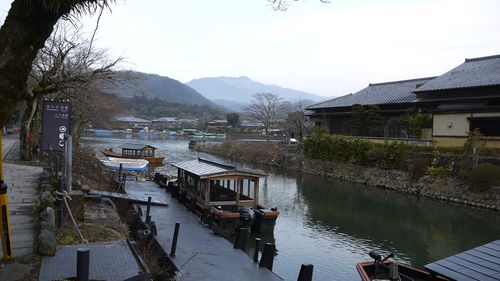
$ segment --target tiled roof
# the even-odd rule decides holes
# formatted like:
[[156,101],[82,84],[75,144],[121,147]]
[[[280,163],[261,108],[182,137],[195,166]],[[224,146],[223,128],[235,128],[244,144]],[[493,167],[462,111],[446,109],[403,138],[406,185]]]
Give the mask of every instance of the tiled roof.
[[436,77],[429,77],[427,78],[423,78],[399,81],[371,84],[367,87],[353,94],[346,95],[307,107],[308,110],[314,109],[336,107],[344,107],[351,106],[355,104],[368,105],[382,104],[407,103],[413,102],[417,99],[413,92],[420,86],[434,79]]
[[132,116],[118,116],[120,117],[115,117],[116,122],[117,121],[126,122],[145,123],[151,123],[151,121],[144,119],[139,118]]
[[183,170],[187,171],[200,177],[200,178],[204,178],[224,175],[231,174],[237,174],[255,176],[265,176],[262,174],[251,171],[238,169],[234,166],[232,166],[203,159],[199,158],[197,160],[181,161],[183,162],[174,163],[171,165]]
[[415,93],[443,90],[490,86],[500,86],[500,55],[494,55],[496,56],[480,57],[481,58],[466,59],[464,63],[449,71],[416,90]]
[[161,117],[161,118],[153,120],[151,121],[154,122],[174,122],[176,121],[181,122],[175,117]]
[[139,150],[143,149],[147,147],[151,147],[151,148],[155,149],[157,148],[150,145],[147,145],[135,143],[126,143],[119,146],[119,147],[123,149],[126,149]]

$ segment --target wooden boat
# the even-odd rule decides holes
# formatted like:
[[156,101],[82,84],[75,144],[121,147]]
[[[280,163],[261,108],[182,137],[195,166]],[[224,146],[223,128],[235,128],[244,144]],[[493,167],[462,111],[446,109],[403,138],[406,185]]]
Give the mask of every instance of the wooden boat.
[[105,149],[100,151],[106,156],[109,157],[121,158],[134,159],[143,159],[148,161],[150,165],[156,166],[161,165],[165,157],[156,157],[155,152],[156,148],[152,146],[148,145],[127,143],[120,146],[121,152],[116,152],[111,149]]
[[116,171],[120,170],[120,165],[122,166],[121,169],[124,171],[147,171],[148,161],[143,159],[131,159],[119,158],[109,157],[108,160],[101,160],[102,163],[107,167],[112,170],[116,170]]
[[268,208],[258,202],[259,188],[259,178],[266,175],[252,171],[239,169],[232,166],[198,158],[197,160],[185,161],[171,164],[178,169],[177,181],[168,184],[167,189],[192,211],[198,213],[201,217],[201,221],[206,224],[217,233],[223,236],[229,236],[234,233],[237,227],[244,228],[250,227],[262,232],[273,231],[279,212],[276,208]]
[[442,278],[444,277],[434,275],[429,272],[411,267],[412,266],[401,264],[397,264],[397,266],[392,265],[393,268],[397,268],[396,273],[391,273],[391,264],[395,264],[393,260],[388,260],[394,255],[391,255],[383,259],[380,255],[373,251],[369,253],[374,260],[363,261],[356,264],[356,268],[360,276],[362,281],[386,280],[388,281],[392,280],[409,281],[449,281],[450,279]]

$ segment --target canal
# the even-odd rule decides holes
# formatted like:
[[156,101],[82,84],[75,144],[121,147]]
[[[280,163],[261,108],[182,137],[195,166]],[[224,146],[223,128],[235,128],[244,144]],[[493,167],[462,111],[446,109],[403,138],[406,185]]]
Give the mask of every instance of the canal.
[[[396,260],[419,267],[431,262],[500,238],[500,219],[497,213],[457,206],[356,184],[336,181],[317,176],[264,167],[246,165],[246,166],[269,174],[267,185],[261,185],[259,201],[273,207],[277,207],[281,212],[273,235],[256,235],[266,242],[275,242],[277,250],[273,271],[288,281],[296,281],[301,264],[309,263],[314,265],[313,280],[359,280],[355,266],[357,262],[368,258],[368,252],[375,249],[388,253],[394,251]],[[83,142],[96,148],[116,147],[125,142],[138,142],[152,145],[158,148],[157,152],[166,156],[166,163],[203,157],[221,160],[213,156],[198,153],[188,149],[187,140],[181,139],[147,139],[85,138]],[[162,168],[173,175],[175,170],[167,165]],[[250,247],[249,254],[254,250]]]

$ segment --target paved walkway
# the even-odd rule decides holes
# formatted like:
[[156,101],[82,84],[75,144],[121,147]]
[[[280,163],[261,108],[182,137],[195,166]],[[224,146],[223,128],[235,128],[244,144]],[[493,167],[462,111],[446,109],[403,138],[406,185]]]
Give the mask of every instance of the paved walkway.
[[[127,182],[126,187],[127,194],[139,194],[152,196],[168,203],[169,207],[151,206],[152,219],[156,225],[158,234],[156,238],[166,253],[170,253],[175,222],[181,222],[175,258],[171,259],[179,270],[176,280],[183,281],[231,281],[235,280],[244,281],[250,280],[275,281],[283,280],[275,274],[267,269],[261,268],[248,256],[242,251],[234,249],[232,244],[221,236],[216,235],[198,222],[199,218],[194,214],[188,211],[185,206],[180,204],[162,189],[152,182]],[[146,206],[142,205],[143,214],[146,212]]]
[[[36,203],[38,199],[38,188],[39,178],[42,171],[42,167],[29,166],[6,163],[4,163],[4,174],[5,182],[8,187],[8,196],[12,243],[14,257],[28,257],[33,255],[34,245],[34,241],[36,233],[33,217],[33,207]],[[22,280],[21,276],[23,276],[31,271],[31,266],[18,263],[11,263],[0,266],[0,280]],[[3,138],[2,143],[2,160],[18,140],[18,135],[8,135]]]

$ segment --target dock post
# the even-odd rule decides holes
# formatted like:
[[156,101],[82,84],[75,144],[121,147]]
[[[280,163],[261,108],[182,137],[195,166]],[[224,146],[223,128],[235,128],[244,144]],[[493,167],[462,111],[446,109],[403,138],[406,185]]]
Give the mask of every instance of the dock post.
[[179,231],[180,223],[177,222],[175,225],[175,227],[173,239],[171,248],[170,257],[175,257],[176,248],[177,244],[177,242]]
[[239,249],[243,251],[245,251],[246,247],[246,243],[249,235],[249,229],[247,228],[240,228],[238,231],[236,240],[234,246],[235,249]]
[[150,212],[151,203],[152,197],[150,196],[148,196],[148,201],[147,205],[146,218],[145,224],[149,227],[149,223],[151,219]]
[[[64,204],[63,199],[59,200],[58,199],[57,206],[58,207],[57,210],[59,227],[60,229],[63,225],[64,219]],[[63,187],[64,183],[63,180],[62,175],[58,175],[57,178],[57,191],[60,193],[64,192],[63,191]]]
[[76,277],[76,281],[88,281],[89,279],[89,262],[90,258],[89,253],[89,249],[87,248],[81,248],[77,249],[77,262]]
[[263,251],[259,265],[259,267],[265,267],[271,271],[272,271],[273,266],[273,262],[276,248],[275,249],[275,244],[271,243],[266,243],[264,247],[264,251]]
[[259,260],[259,254],[261,238],[257,238],[255,239],[255,243],[254,258],[253,260],[256,264]]
[[313,269],[313,265],[311,264],[302,264],[301,267],[299,275],[297,281],[312,281]]

